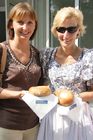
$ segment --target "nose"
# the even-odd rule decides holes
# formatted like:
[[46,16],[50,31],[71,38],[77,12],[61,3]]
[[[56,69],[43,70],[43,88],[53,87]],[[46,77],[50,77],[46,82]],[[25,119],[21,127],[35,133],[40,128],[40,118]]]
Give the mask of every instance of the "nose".
[[24,30],[27,29],[27,24],[25,24],[27,23],[23,24],[23,28]]
[[63,35],[65,37],[63,38],[68,38],[69,36],[69,32],[66,30]]

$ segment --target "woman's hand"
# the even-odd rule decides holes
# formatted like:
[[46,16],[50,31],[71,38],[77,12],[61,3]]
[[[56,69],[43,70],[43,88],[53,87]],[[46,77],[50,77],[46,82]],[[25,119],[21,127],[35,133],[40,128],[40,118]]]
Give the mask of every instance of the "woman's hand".
[[24,92],[22,91],[14,91],[5,89],[4,88],[0,94],[0,99],[20,99],[24,96]]
[[93,101],[93,91],[85,91],[87,92],[82,92],[77,95],[76,96],[80,97],[82,100],[86,102]]

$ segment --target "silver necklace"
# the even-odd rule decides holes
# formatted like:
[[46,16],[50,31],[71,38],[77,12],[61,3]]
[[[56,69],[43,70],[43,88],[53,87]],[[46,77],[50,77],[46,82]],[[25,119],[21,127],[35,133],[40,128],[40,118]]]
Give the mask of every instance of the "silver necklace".
[[30,52],[32,52],[31,58],[29,62],[25,65],[20,62],[20,61],[16,59],[15,54],[14,56],[13,52],[9,46],[7,46],[10,54],[15,62],[17,64],[23,67],[23,69],[28,69],[32,62],[33,58],[33,53],[34,53],[32,48],[30,48]]

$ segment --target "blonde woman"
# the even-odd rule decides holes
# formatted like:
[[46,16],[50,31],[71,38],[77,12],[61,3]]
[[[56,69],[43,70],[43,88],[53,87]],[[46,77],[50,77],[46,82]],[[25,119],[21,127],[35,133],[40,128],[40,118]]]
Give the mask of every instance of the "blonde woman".
[[[55,16],[51,30],[54,36],[58,39],[59,43],[59,46],[53,49],[48,48],[44,51],[42,57],[41,55],[42,61],[42,63],[46,79],[48,78],[50,82],[50,86],[53,92],[57,90],[58,89],[63,89],[72,90],[74,94],[74,98],[77,94],[84,104],[84,107],[82,106],[84,110],[83,114],[84,113],[79,121],[75,121],[69,117],[70,116],[60,114],[59,110],[59,106],[61,112],[62,105],[58,105],[41,120],[41,124],[38,137],[38,140],[92,140],[93,138],[93,116],[91,112],[87,102],[92,101],[93,99],[93,51],[85,48],[81,48],[81,46],[77,46],[75,43],[76,39],[82,36],[85,32],[85,28],[86,28],[83,23],[83,15],[81,11],[76,9],[72,7],[65,7],[61,9],[60,9]],[[77,116],[79,119],[80,115],[79,117],[77,113]]]

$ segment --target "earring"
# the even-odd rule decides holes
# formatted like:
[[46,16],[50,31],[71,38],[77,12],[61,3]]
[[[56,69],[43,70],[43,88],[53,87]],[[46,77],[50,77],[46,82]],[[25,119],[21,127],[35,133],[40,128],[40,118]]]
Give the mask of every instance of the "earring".
[[77,37],[78,39],[80,35],[80,34],[78,32]]

